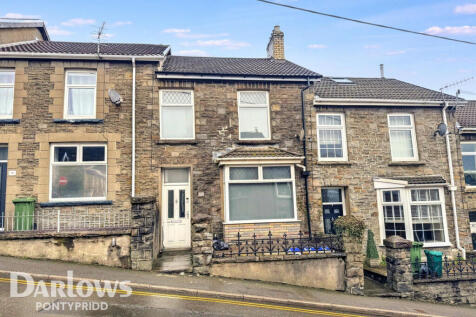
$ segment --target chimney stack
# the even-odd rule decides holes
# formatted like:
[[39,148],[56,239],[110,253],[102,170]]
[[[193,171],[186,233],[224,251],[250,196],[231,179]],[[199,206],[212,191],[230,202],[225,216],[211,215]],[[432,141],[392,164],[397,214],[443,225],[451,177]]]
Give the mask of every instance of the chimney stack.
[[267,54],[268,58],[273,57],[271,58],[278,59],[285,59],[284,48],[284,33],[280,30],[280,26],[274,26],[274,28],[271,34],[269,42],[267,46]]
[[380,76],[382,79],[385,78],[384,75],[384,64],[380,64]]

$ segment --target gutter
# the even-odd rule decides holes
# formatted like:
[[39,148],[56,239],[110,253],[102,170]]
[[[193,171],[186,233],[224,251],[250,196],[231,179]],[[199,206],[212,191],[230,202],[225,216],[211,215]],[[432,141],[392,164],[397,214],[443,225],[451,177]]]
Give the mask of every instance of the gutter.
[[[163,55],[142,55],[138,56],[132,55],[106,55],[100,54],[98,57],[98,54],[78,54],[56,53],[33,53],[29,52],[25,53],[21,52],[0,52],[0,58],[36,59],[63,59],[96,60],[109,60],[130,61],[133,57],[137,61],[156,61],[164,59],[166,57]],[[168,52],[166,49],[163,53],[164,54]]]
[[179,74],[171,73],[157,72],[157,79],[179,79],[202,80],[225,80],[248,81],[266,81],[289,82],[308,82],[308,78],[296,77],[288,77],[258,76],[241,76],[221,75],[215,74],[211,75],[203,74]]
[[383,105],[392,106],[396,105],[401,106],[424,106],[422,105],[431,106],[442,106],[444,101],[420,100],[416,100],[410,99],[406,100],[384,99],[375,99],[361,98],[363,99],[355,98],[321,98],[316,96],[314,99],[314,105],[358,105],[365,106],[372,105],[385,106]]
[[[457,249],[461,252],[464,258],[466,258],[465,249],[461,247],[460,240],[458,222],[455,192],[457,189],[455,183],[453,165],[451,149],[449,135],[447,132],[445,135],[446,146],[448,161],[450,176],[450,184],[449,188],[451,196],[451,200],[453,216],[454,224],[455,235],[456,245]],[[445,102],[445,106],[442,110],[443,123],[448,126],[446,111],[449,106],[449,102]]]

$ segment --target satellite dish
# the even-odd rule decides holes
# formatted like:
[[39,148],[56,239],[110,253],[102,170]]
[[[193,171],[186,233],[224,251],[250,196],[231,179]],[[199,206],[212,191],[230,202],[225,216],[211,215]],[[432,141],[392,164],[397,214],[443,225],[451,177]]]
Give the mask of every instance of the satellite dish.
[[440,123],[437,128],[437,129],[434,134],[436,137],[436,133],[437,134],[441,136],[445,136],[447,133],[447,125],[444,123]]
[[113,89],[109,89],[108,92],[109,97],[112,103],[116,104],[114,105],[119,105],[121,104],[123,100],[119,93]]

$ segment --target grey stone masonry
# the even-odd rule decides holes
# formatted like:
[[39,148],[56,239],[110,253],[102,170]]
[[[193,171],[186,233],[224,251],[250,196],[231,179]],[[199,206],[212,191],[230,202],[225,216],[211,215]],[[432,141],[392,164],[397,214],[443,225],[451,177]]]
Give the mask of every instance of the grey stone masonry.
[[213,236],[210,232],[210,226],[209,221],[212,217],[210,215],[203,213],[198,213],[193,216],[192,221],[192,254],[193,272],[196,273],[209,275],[209,264],[211,263],[213,250]]
[[345,267],[345,284],[346,292],[357,295],[363,295],[362,291],[364,287],[364,261],[365,259],[363,250],[365,243],[363,243],[361,239],[349,236],[344,233],[343,238],[344,249],[346,254]]
[[152,270],[154,260],[156,257],[158,250],[158,212],[156,204],[156,199],[152,197],[131,198],[132,210],[131,214],[132,218],[131,239],[131,268],[135,270]]
[[386,248],[387,274],[387,285],[393,290],[399,293],[403,297],[413,297],[413,277],[411,268],[410,251],[412,245],[411,241],[402,238],[398,236],[391,236],[391,237],[383,241]]

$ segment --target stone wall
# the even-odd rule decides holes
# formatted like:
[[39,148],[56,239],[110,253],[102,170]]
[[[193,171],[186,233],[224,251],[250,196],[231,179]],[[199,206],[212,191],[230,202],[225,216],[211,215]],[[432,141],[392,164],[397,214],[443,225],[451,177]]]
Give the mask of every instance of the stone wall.
[[124,230],[116,231],[110,230],[109,231],[61,233],[26,233],[4,234],[0,236],[0,255],[31,258],[38,259],[45,259],[67,261],[88,264],[96,264],[115,267],[130,268],[130,230]]
[[240,232],[240,238],[245,239],[252,239],[254,234],[256,234],[256,238],[267,238],[270,231],[274,238],[282,238],[285,233],[288,238],[294,238],[299,237],[299,233],[301,229],[301,221],[297,221],[295,222],[288,222],[284,223],[278,222],[250,224],[230,224],[224,225],[224,241],[236,240],[238,232]]
[[424,279],[418,280],[413,278],[410,256],[410,250],[412,242],[401,238],[396,235],[384,240],[387,256],[387,281],[389,288],[397,292],[403,297],[407,297],[425,301],[437,302],[449,304],[476,304],[476,275],[469,275],[462,277],[443,277],[431,279]]
[[365,255],[364,251],[366,247],[365,239],[353,237],[344,234],[343,238],[343,242],[344,250],[346,254],[345,261],[345,291],[351,294],[362,295],[364,287],[364,265]]
[[[379,212],[377,204],[377,196],[373,181],[375,177],[409,176],[442,175],[448,182],[450,181],[446,149],[445,138],[432,136],[442,116],[440,107],[420,107],[416,108],[355,106],[326,106],[320,105],[308,109],[306,118],[309,136],[311,140],[308,144],[308,168],[311,173],[309,180],[312,228],[314,232],[323,232],[321,189],[325,187],[341,187],[345,189],[346,203],[346,213],[362,218],[374,233],[379,252],[383,254],[379,222]],[[324,112],[345,113],[348,158],[348,162],[323,162],[318,160],[316,114]],[[419,158],[419,162],[404,162],[398,163],[392,162],[388,129],[387,114],[396,112],[412,113],[414,117]],[[462,245],[468,249],[470,245],[468,214],[463,210],[461,191],[457,190],[456,195],[458,222]],[[454,222],[449,191],[445,187],[446,216],[450,242],[455,246]],[[455,135],[451,133],[450,137],[455,171],[461,166],[461,160],[458,156],[458,148]],[[459,187],[462,182],[461,173],[455,173],[456,183]],[[454,116],[449,115],[450,132],[453,130]]]
[[[34,196],[38,202],[36,209],[42,209],[42,203],[49,203],[50,144],[58,142],[90,142],[107,144],[107,200],[112,202],[111,208],[129,213],[130,209],[131,175],[131,108],[132,86],[132,63],[123,62],[44,60],[13,60],[1,59],[0,68],[15,69],[15,79],[13,121],[0,123],[0,143],[8,145],[8,171],[16,174],[9,174],[7,181],[7,193],[6,214],[11,215],[14,209],[12,201],[15,197]],[[73,123],[64,120],[64,92],[65,72],[69,69],[77,69],[97,70],[96,122],[80,123]],[[107,90],[113,88],[124,98],[120,106],[113,105],[108,98]],[[155,78],[138,71],[137,80],[151,86]],[[153,72],[158,63],[138,63],[140,69],[146,68]],[[135,93],[140,101],[149,91],[139,90]],[[104,208],[100,205],[87,206],[91,211]],[[55,208],[71,208],[57,205]]]
[[131,268],[135,270],[152,270],[153,264],[160,250],[160,246],[158,243],[159,230],[158,211],[155,197],[149,197],[137,198],[132,198],[132,212],[131,241]]

